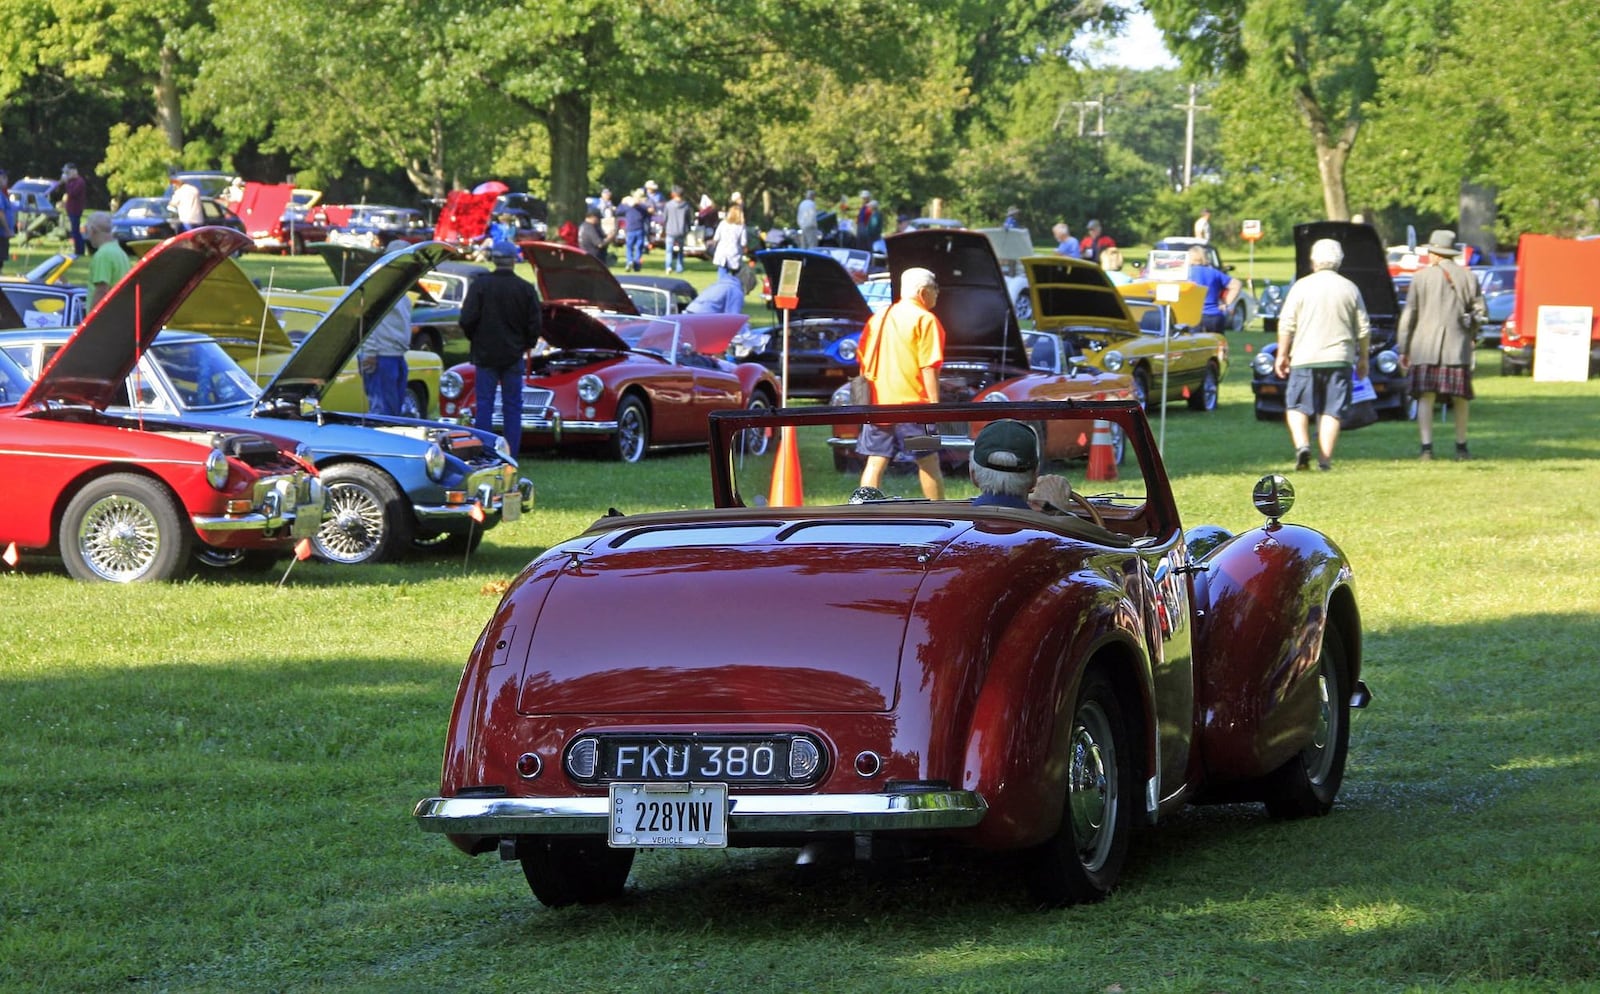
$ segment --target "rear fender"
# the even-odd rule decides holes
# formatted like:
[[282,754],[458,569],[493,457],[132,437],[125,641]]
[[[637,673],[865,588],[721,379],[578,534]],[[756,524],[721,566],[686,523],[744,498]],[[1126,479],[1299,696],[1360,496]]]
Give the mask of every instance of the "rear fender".
[[1245,532],[1218,548],[1206,561],[1210,569],[1196,579],[1196,602],[1205,606],[1204,621],[1196,631],[1195,654],[1200,753],[1209,785],[1259,777],[1280,766],[1308,745],[1318,709],[1317,664],[1326,625],[1339,624],[1350,654],[1349,686],[1353,687],[1360,674],[1360,626],[1354,598],[1352,569],[1342,551],[1326,537],[1308,528],[1280,524]]
[[[1104,661],[1116,668],[1113,678],[1119,686],[1136,688],[1139,703],[1129,711],[1146,717],[1140,723],[1144,757],[1154,756],[1154,721],[1149,720],[1153,692],[1150,665],[1140,634],[1143,626],[1136,609],[1114,577],[1085,571],[1067,576],[1039,593],[1032,603],[1013,617],[1009,628],[997,644],[976,701],[967,735],[962,787],[980,792],[990,809],[977,831],[976,844],[992,848],[1017,848],[1042,842],[1057,830],[1063,809],[1068,761],[1065,748],[1075,698],[1089,660]],[[1062,618],[1076,619],[1071,627],[1061,625]]]

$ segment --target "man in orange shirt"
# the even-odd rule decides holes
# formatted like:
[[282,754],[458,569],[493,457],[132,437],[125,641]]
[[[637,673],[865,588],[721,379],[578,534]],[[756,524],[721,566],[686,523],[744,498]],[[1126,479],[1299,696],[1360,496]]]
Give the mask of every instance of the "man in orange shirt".
[[[858,355],[862,374],[872,386],[873,403],[888,405],[937,403],[939,399],[938,371],[943,361],[945,332],[933,311],[939,290],[933,272],[914,266],[901,275],[900,300],[868,321],[859,342]],[[906,449],[905,440],[910,435],[935,434],[935,426],[904,423],[893,425],[863,425],[856,450],[867,458],[859,486],[877,488],[892,457]],[[944,491],[937,451],[915,455],[922,490],[927,499],[943,499]]]

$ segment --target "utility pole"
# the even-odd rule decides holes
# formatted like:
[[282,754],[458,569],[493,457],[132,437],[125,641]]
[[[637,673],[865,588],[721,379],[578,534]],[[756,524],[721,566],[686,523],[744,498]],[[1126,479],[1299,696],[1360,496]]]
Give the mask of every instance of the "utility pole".
[[1054,123],[1054,130],[1059,130],[1068,106],[1076,107],[1078,111],[1078,134],[1081,138],[1086,135],[1087,113],[1092,107],[1096,112],[1096,126],[1094,132],[1087,132],[1090,137],[1104,137],[1106,133],[1104,125],[1104,105],[1103,100],[1089,100],[1085,101],[1068,101],[1063,103],[1058,111],[1057,117]]
[[1191,186],[1195,117],[1196,111],[1208,111],[1212,108],[1208,105],[1196,105],[1197,83],[1189,83],[1188,88],[1188,99],[1186,104],[1172,106],[1176,109],[1186,110],[1187,116],[1183,184],[1183,189],[1187,190]]

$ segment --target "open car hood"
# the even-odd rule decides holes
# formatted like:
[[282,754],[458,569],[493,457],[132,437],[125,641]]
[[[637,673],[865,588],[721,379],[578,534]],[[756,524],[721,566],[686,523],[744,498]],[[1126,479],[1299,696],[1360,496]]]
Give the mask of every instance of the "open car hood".
[[571,351],[586,350],[625,351],[630,347],[605,322],[579,308],[566,304],[547,304],[543,305],[541,334],[547,343],[557,349]]
[[702,315],[622,316],[601,317],[568,303],[546,303],[543,307],[542,337],[549,345],[562,350],[625,351],[638,350],[674,357],[686,348],[706,355],[721,356],[734,336],[748,325],[748,319],[741,315],[707,314]]
[[612,313],[638,315],[638,310],[624,289],[605,265],[579,249],[563,244],[547,242],[534,242],[521,244],[524,258],[534,267],[538,288],[544,301],[595,308]]
[[1337,271],[1356,284],[1370,317],[1376,322],[1391,324],[1398,319],[1400,308],[1393,280],[1389,273],[1386,249],[1373,226],[1343,221],[1318,221],[1296,225],[1294,231],[1296,258],[1295,275],[1297,279],[1311,274],[1310,249],[1316,241],[1326,238],[1337,240],[1343,248],[1344,259]]
[[773,249],[756,253],[755,257],[764,266],[771,288],[777,289],[785,260],[799,261],[801,268],[798,289],[798,305],[790,316],[795,321],[822,318],[849,320],[864,325],[872,313],[861,292],[859,285],[842,264],[830,255],[815,251],[799,249]]
[[310,332],[263,390],[263,398],[319,394],[349,361],[367,334],[413,285],[419,276],[457,253],[452,247],[438,242],[423,242],[389,253],[362,273]]
[[135,262],[129,271],[98,303],[68,341],[43,368],[21,403],[25,406],[56,402],[105,408],[146,349],[185,299],[213,269],[234,253],[254,245],[242,232],[216,227],[205,227],[185,232],[154,247]]
[[885,241],[893,286],[898,287],[905,269],[925,267],[935,274],[940,290],[934,312],[945,329],[945,360],[981,361],[997,365],[1027,365],[1027,355],[1011,298],[990,241],[983,233],[968,230],[928,229],[890,235]]
[[278,319],[272,314],[260,290],[232,257],[219,262],[196,288],[183,299],[168,322],[168,327],[205,334],[217,340],[235,359],[259,350],[275,353],[293,351],[294,345]]
[[242,197],[235,211],[245,226],[245,231],[254,238],[269,236],[281,226],[282,219],[291,202],[294,188],[291,184],[246,183]]
[[1131,337],[1139,333],[1139,327],[1118,289],[1097,263],[1060,256],[1030,256],[1020,261],[1026,270],[1033,302],[1035,326],[1041,330],[1059,330],[1070,327],[1093,328],[1112,335]]

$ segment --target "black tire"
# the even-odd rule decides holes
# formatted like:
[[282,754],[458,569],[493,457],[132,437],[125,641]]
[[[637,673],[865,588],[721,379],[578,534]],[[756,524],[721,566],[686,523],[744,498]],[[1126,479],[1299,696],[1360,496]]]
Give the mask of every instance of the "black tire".
[[406,417],[418,419],[428,419],[428,397],[425,385],[419,382],[409,382],[405,390],[402,405],[401,414]]
[[1247,308],[1242,302],[1234,306],[1228,314],[1227,331],[1236,332],[1244,331],[1247,321]]
[[[760,457],[773,448],[773,430],[756,430],[752,429],[742,433],[739,442],[739,450],[743,455]],[[746,410],[750,412],[764,412],[773,408],[773,399],[764,392],[758,390],[753,393]]]
[[443,345],[442,336],[438,329],[430,327],[421,327],[413,330],[411,349],[431,352],[442,357],[443,353],[442,349]]
[[480,546],[485,534],[485,528],[476,524],[469,532],[439,532],[418,535],[412,540],[413,548],[422,552],[442,554],[447,553],[462,554],[475,550]]
[[1053,838],[1028,851],[1025,860],[1026,880],[1032,897],[1048,907],[1095,902],[1105,897],[1118,884],[1126,859],[1137,792],[1133,763],[1133,738],[1114,688],[1097,670],[1086,674],[1074,705],[1067,747],[1067,792],[1060,825]]
[[391,478],[375,468],[359,464],[337,464],[322,471],[321,475],[327,496],[327,518],[313,540],[313,547],[318,557],[328,562],[347,565],[381,562],[397,558],[410,547],[414,528],[410,506]]
[[133,474],[111,474],[91,481],[76,493],[66,507],[61,524],[59,550],[67,572],[78,580],[105,582],[154,582],[172,579],[187,561],[195,536],[177,498],[157,481]]
[[1149,369],[1140,366],[1132,372],[1133,391],[1135,398],[1146,411],[1151,410],[1152,403],[1151,396],[1151,383]]
[[1189,408],[1196,411],[1214,411],[1217,405],[1218,395],[1218,386],[1217,367],[1214,362],[1208,362],[1204,374],[1202,381],[1198,389],[1191,391],[1187,400]]
[[650,418],[643,402],[637,396],[627,396],[620,401],[617,411],[617,430],[611,441],[612,455],[620,461],[627,463],[638,463],[644,458],[649,446]]
[[524,875],[535,898],[546,907],[556,908],[579,904],[596,904],[616,899],[621,895],[634,859],[635,849],[612,849],[602,839],[583,840],[523,838],[519,847],[519,856]]
[[1026,289],[1017,294],[1014,304],[1014,311],[1019,321],[1032,320],[1033,314],[1030,294]]
[[1291,819],[1325,815],[1331,808],[1341,786],[1348,751],[1350,679],[1347,658],[1339,630],[1331,624],[1325,629],[1318,667],[1319,707],[1316,729],[1311,743],[1295,757],[1268,776],[1263,799],[1269,813],[1276,818]]

